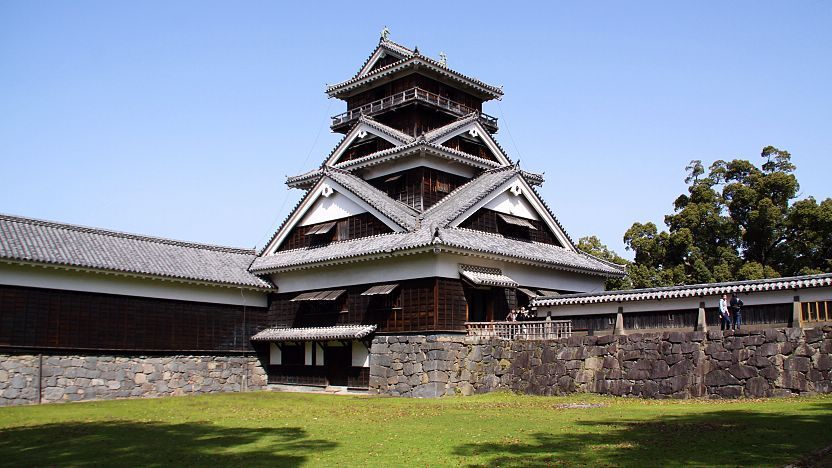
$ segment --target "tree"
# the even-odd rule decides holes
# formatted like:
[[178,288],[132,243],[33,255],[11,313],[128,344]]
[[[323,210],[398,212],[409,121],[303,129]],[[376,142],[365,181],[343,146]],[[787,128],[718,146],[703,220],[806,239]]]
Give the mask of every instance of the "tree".
[[[605,261],[619,265],[626,266],[630,265],[629,261],[621,257],[602,243],[598,237],[594,236],[587,236],[579,239],[577,246],[578,249]],[[628,277],[616,278],[608,279],[605,283],[605,290],[613,290],[628,289],[633,286]]]
[[666,231],[661,231],[652,223],[634,223],[623,236],[627,249],[635,251],[635,261],[628,269],[633,287],[648,287],[761,278],[813,273],[832,270],[832,198],[819,203],[813,198],[795,201],[799,188],[790,153],[768,145],[760,152],[764,162],[759,168],[748,160],[716,161],[709,167],[707,176],[701,160],[695,160],[686,166],[688,193],[680,195],[674,202],[674,213],[665,216]]

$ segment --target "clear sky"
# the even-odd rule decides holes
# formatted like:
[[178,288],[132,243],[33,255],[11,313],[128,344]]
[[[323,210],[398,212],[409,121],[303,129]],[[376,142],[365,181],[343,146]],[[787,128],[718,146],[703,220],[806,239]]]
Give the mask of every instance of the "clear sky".
[[212,2],[0,1],[0,212],[192,241],[244,247],[262,246],[302,195],[284,185],[285,177],[319,166],[340,137],[328,131],[329,117],[345,110],[344,102],[326,99],[324,86],[350,78],[377,44],[379,31],[387,24],[392,39],[434,57],[444,50],[453,69],[505,88],[503,101],[486,103],[484,111],[501,119],[497,140],[523,168],[547,175],[541,193],[574,239],[593,234],[623,255],[622,235],[634,221],[661,221],[684,188],[684,168],[689,161],[743,158],[758,162],[760,149],[769,144],[792,152],[803,196],[832,197],[832,2],[449,2]]

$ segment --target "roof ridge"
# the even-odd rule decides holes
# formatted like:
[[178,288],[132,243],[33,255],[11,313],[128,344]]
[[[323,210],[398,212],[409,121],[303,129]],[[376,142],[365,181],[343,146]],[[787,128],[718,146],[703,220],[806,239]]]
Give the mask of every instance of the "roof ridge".
[[[350,178],[362,185],[364,189],[374,192],[378,195],[381,195],[388,200],[398,203],[401,207],[411,212],[415,216],[419,215],[419,211],[407,204],[392,197],[386,193],[374,187],[369,182],[346,170],[336,167],[327,167],[326,170],[340,174]],[[373,204],[368,200],[363,200],[368,203]],[[356,194],[363,199],[360,194],[356,193]],[[390,216],[390,213],[383,213],[389,216]]]
[[556,223],[568,240],[573,246],[577,250],[574,240],[573,240],[559,220],[540,193],[537,190],[534,185],[530,184],[530,187],[538,199]]
[[388,125],[384,124],[365,114],[363,114],[359,117],[358,122],[363,122],[371,126],[375,126],[377,130],[379,130],[399,139],[406,143],[413,141],[416,138],[412,136]]
[[479,112],[475,111],[463,116],[452,122],[424,133],[424,136],[427,141],[431,142],[463,125],[469,123],[469,121],[475,121],[479,119]]
[[699,291],[703,290],[708,294],[718,294],[730,292],[756,292],[755,286],[764,286],[773,285],[778,287],[766,288],[762,290],[780,290],[797,286],[801,286],[814,287],[832,286],[832,273],[823,273],[821,274],[750,280],[743,280],[713,283],[702,283],[687,285],[680,285],[622,290],[566,294],[554,297],[536,300],[544,305],[556,305],[556,303],[571,304],[583,303],[580,299],[598,298],[591,303],[609,302],[615,300],[622,300],[628,297],[636,296],[634,300],[645,299],[649,300],[660,299],[668,296],[661,296],[651,297],[652,294],[675,292],[692,292],[688,295],[678,295],[669,297],[689,297]]
[[466,75],[441,65],[434,60],[415,52],[413,55],[371,71],[363,75],[354,77],[340,83],[327,86],[326,91],[330,96],[339,89],[350,85],[362,80],[375,77],[396,67],[405,66],[420,61],[429,66],[435,67],[439,70],[443,70],[449,74],[454,75],[458,80],[470,82],[498,97],[504,94],[501,88],[485,83],[475,78]]
[[241,248],[185,241],[167,238],[137,234],[103,228],[99,228],[40,219],[19,216],[0,213],[0,220],[54,228],[121,238],[137,240],[204,250],[218,251],[228,253],[247,254],[256,255],[256,249],[251,249]]
[[[439,210],[443,206],[451,202],[462,190],[467,190],[486,176],[508,170],[511,171],[517,170],[515,166],[499,166],[485,171],[476,177],[461,185],[449,193],[428,209],[421,215],[423,219],[434,212]],[[493,183],[489,190],[483,190],[478,198],[469,200],[469,202],[463,205],[468,207],[461,209],[458,208],[453,214],[444,218],[443,224],[449,218],[457,216],[466,209],[480,200],[494,189]]]
[[353,77],[353,79],[358,77],[379,49],[383,47],[391,50],[396,53],[407,56],[414,54],[414,51],[393,41],[388,39],[380,38],[379,42],[362,64],[359,69]]

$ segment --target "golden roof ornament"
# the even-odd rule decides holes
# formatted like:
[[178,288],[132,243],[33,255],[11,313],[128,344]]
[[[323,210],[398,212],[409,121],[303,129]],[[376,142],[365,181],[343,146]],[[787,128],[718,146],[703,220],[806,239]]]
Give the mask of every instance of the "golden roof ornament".
[[380,34],[380,39],[384,41],[387,41],[389,37],[390,33],[390,31],[386,25],[385,25],[382,30]]
[[439,54],[440,60],[440,65],[445,66],[447,66],[447,56],[442,50]]

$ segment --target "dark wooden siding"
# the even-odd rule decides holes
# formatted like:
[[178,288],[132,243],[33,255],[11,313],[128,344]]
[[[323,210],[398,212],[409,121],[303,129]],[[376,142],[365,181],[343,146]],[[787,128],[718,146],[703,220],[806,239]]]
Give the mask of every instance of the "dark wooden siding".
[[344,324],[378,324],[378,333],[397,333],[439,331],[463,331],[466,318],[466,303],[460,280],[437,278],[425,278],[399,282],[399,286],[392,294],[384,296],[361,296],[372,284],[347,287],[347,292],[336,301],[328,302],[291,302],[299,293],[289,293],[276,295],[269,308],[269,322],[271,326],[286,327],[314,327]]
[[413,73],[373,88],[349,98],[346,99],[347,103],[347,109],[350,110],[363,105],[410,89],[416,87],[480,111],[482,110],[482,100],[475,97],[465,92],[447,85],[425,76]]
[[696,325],[698,314],[698,309],[685,309],[681,310],[676,310],[657,312],[628,312],[624,314],[624,326],[625,330],[634,330],[664,328],[688,328],[693,329]]
[[418,136],[440,127],[444,126],[458,119],[458,117],[420,104],[418,101],[413,104],[380,114],[372,116],[378,121],[412,136]]
[[337,225],[328,236],[314,235],[308,237],[307,232],[317,225],[297,226],[293,229],[279,246],[279,251],[318,246],[327,244],[334,241],[366,237],[393,232],[391,228],[369,213],[362,213],[357,215],[337,220]]
[[615,319],[615,314],[606,314],[604,315],[593,315],[589,316],[585,315],[573,316],[563,316],[553,317],[553,320],[571,320],[573,331],[578,332],[586,331],[588,333],[593,334],[597,332],[605,332],[614,329]]
[[[771,324],[788,324],[791,320],[793,308],[793,303],[783,303],[781,304],[773,304],[747,305],[742,308],[742,323],[746,325]],[[706,308],[706,321],[709,326],[720,327],[718,307]]]
[[497,161],[496,156],[482,143],[478,141],[473,141],[469,139],[458,136],[447,140],[443,145],[443,146],[464,152],[480,158],[493,161]]
[[339,159],[339,162],[347,161],[360,158],[376,152],[385,150],[394,147],[394,145],[385,139],[378,137],[374,137],[368,139],[360,140],[353,143],[342,155]]
[[453,190],[468,181],[466,178],[430,168],[418,167],[368,180],[370,184],[386,193],[392,198],[402,202],[418,210],[424,210],[432,206]]
[[0,347],[11,347],[129,351],[252,351],[248,338],[267,325],[267,308],[237,306],[70,291],[9,286],[0,286]]
[[503,235],[514,239],[544,243],[561,246],[554,234],[543,221],[527,219],[536,229],[520,228],[509,225],[498,218],[497,211],[482,208],[460,224],[460,227],[486,232]]

